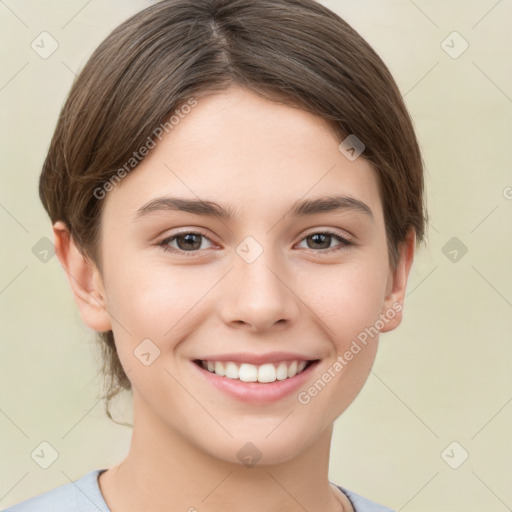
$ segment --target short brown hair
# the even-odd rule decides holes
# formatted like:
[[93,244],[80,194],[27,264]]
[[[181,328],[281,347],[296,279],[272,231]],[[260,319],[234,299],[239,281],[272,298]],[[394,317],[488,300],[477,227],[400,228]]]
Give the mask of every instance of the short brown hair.
[[[364,155],[376,171],[384,213],[390,263],[397,266],[400,245],[411,228],[415,229],[417,244],[423,240],[426,221],[422,159],[412,123],[397,86],[385,64],[365,40],[338,15],[312,0],[163,0],[141,11],[116,28],[96,49],[76,79],[61,112],[41,174],[39,189],[42,202],[52,221],[64,221],[80,250],[101,269],[98,247],[102,202],[94,191],[101,187],[150,139],[154,141],[156,128],[162,125],[189,99],[225,90],[232,84],[240,85],[267,99],[299,107],[328,120],[341,140],[352,133],[365,144]],[[123,389],[131,389],[131,384],[122,367],[117,354],[112,331],[100,333],[103,361],[102,373],[109,380],[105,408],[110,419],[109,402]]]

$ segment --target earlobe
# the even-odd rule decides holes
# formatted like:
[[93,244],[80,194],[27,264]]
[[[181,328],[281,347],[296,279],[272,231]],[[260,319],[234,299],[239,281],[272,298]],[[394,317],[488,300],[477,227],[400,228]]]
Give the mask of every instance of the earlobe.
[[79,308],[82,319],[87,326],[98,332],[108,331],[112,329],[110,318],[106,305],[106,295],[101,276],[95,264],[88,259],[80,252],[64,222],[59,221],[54,224],[53,229],[56,254],[66,273],[75,300]]
[[415,250],[416,236],[414,229],[411,228],[400,248],[400,258],[398,263],[396,269],[390,271],[384,304],[381,314],[385,317],[384,326],[380,332],[387,332],[392,330],[399,326],[402,320],[402,312],[408,278],[414,257]]

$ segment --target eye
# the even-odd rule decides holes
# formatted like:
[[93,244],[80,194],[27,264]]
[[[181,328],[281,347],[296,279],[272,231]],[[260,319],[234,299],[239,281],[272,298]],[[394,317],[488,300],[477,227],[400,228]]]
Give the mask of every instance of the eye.
[[[185,231],[173,235],[163,240],[157,244],[162,247],[164,251],[191,256],[200,251],[212,247],[213,243],[205,234],[198,232]],[[319,253],[329,253],[341,250],[354,244],[350,240],[333,231],[325,230],[324,231],[314,232],[302,239],[301,243],[306,242],[307,248]],[[332,248],[331,243],[336,240],[340,243]],[[206,240],[210,247],[205,247],[203,242]]]
[[[312,233],[305,237],[301,242],[305,241],[307,245],[307,248],[324,253],[330,253],[343,249],[354,244],[352,242],[338,233],[327,230],[318,232]],[[333,240],[338,240],[340,243],[332,249],[331,244]]]
[[[201,249],[205,249],[203,242],[206,239],[213,247],[213,243],[203,233],[197,232],[187,232],[189,231],[175,234],[162,240],[158,245],[162,247],[164,251],[182,254],[191,253],[195,253]],[[176,243],[176,246],[171,245]]]

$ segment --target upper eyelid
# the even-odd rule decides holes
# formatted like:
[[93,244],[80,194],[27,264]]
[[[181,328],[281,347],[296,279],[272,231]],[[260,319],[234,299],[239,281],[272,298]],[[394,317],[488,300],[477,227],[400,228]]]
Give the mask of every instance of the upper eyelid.
[[186,230],[180,231],[171,235],[165,236],[161,241],[161,243],[164,242],[177,238],[177,237],[189,234],[194,234],[202,236],[207,239],[213,243],[213,241],[210,236],[198,229],[190,229]]
[[305,238],[314,234],[321,233],[325,233],[342,238],[348,241],[353,241],[354,237],[349,231],[332,228],[315,228],[310,231],[308,231],[302,236],[301,241]]
[[[173,241],[180,236],[183,236],[189,234],[193,234],[201,236],[207,240],[214,245],[219,245],[211,239],[211,237],[204,233],[199,230],[192,230],[188,229],[190,230],[181,231],[165,237],[157,244],[159,245],[163,245],[169,242]],[[189,252],[194,252],[193,250]]]

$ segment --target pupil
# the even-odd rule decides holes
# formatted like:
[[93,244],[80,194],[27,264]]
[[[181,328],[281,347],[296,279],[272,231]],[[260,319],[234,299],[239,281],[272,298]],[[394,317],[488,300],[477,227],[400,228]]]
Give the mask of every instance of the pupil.
[[[321,243],[319,244],[324,246],[320,248],[329,248],[330,242],[329,244],[330,239],[330,235],[319,233],[311,236],[310,238],[312,238],[314,243]],[[319,247],[314,247],[317,248]]]
[[[178,246],[180,246],[180,240],[185,240],[186,242],[185,247],[180,247],[180,249],[185,249],[183,250],[192,249],[196,249],[200,248],[201,244],[200,235],[194,234],[187,234],[185,235],[179,236],[177,240],[178,242]],[[196,240],[193,239],[196,238]]]

